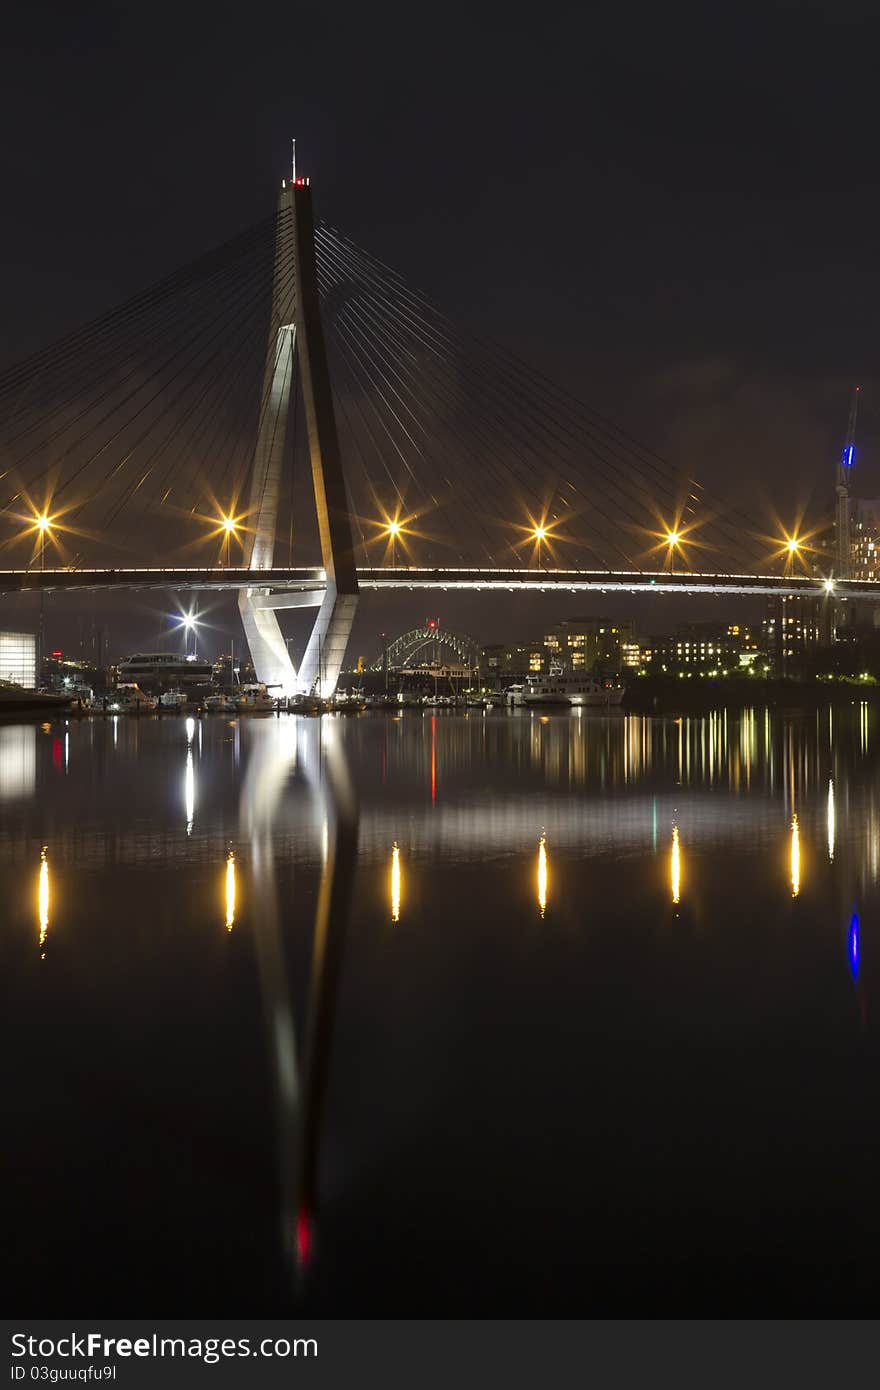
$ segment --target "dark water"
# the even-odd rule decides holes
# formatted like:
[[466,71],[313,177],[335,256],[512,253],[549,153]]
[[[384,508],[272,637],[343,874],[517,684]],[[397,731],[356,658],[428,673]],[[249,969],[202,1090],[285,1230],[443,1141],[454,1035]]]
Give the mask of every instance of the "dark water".
[[875,1247],[880,1228],[878,1065],[880,790],[876,714],[857,705],[798,716],[732,710],[682,722],[527,713],[307,719],[116,720],[0,728],[0,889],[3,901],[5,1238],[13,1314],[271,1314],[289,1307],[368,1314],[875,1312]]

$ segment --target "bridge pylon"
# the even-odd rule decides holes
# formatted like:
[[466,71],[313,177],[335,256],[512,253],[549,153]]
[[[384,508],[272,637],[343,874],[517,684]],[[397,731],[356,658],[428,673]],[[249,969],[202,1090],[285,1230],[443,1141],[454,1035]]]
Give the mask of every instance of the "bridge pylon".
[[291,595],[274,595],[256,582],[240,593],[239,606],[246,637],[258,679],[289,694],[317,690],[327,696],[335,691],[357,607],[358,590],[352,534],[320,310],[310,186],[304,179],[285,180],[279,193],[271,320],[262,399],[263,403],[254,458],[249,511],[254,527],[247,563],[253,572],[272,568],[289,405],[298,369],[303,399],[325,585],[323,593],[298,595],[297,607],[320,604],[298,673],[292,662],[276,616],[276,608],[291,606]]

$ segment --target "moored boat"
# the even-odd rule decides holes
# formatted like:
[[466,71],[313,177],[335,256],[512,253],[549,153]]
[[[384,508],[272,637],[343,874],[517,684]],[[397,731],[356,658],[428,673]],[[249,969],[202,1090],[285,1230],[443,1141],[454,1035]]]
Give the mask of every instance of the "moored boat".
[[243,684],[236,702],[236,707],[239,713],[265,713],[274,712],[276,708],[276,701],[269,693],[265,684],[259,683]]
[[117,684],[116,690],[110,700],[109,705],[110,712],[141,715],[155,712],[157,705],[157,699],[140,690],[136,683]]
[[27,689],[9,681],[0,680],[0,716],[6,713],[32,712],[36,713],[67,709],[71,703],[71,695],[45,692]]
[[524,683],[512,685],[506,693],[506,704],[516,707],[553,706],[565,708],[617,708],[622,702],[627,688],[618,678],[566,672],[554,663],[547,674],[528,677]]

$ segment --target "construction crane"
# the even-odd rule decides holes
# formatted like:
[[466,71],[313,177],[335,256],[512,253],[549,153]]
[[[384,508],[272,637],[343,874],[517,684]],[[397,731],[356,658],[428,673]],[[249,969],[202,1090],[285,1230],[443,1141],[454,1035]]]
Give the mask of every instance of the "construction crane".
[[836,576],[840,579],[851,578],[852,556],[850,525],[851,514],[850,505],[850,478],[854,461],[855,437],[860,388],[856,384],[850,408],[846,436],[837,470],[836,555]]

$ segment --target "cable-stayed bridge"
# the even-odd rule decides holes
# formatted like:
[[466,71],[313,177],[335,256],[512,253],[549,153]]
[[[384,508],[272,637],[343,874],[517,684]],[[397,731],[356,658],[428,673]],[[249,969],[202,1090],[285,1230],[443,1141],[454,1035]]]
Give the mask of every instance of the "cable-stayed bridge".
[[[301,179],[283,181],[275,214],[103,316],[0,374],[0,593],[114,588],[235,589],[245,632],[259,678],[286,691],[335,688],[361,590],[678,592],[878,598],[877,586],[809,572],[805,543],[796,536],[774,536],[510,352],[463,331],[392,270],[332,227],[313,221],[310,186]],[[318,609],[299,669],[293,667],[276,612],[301,606]]]

